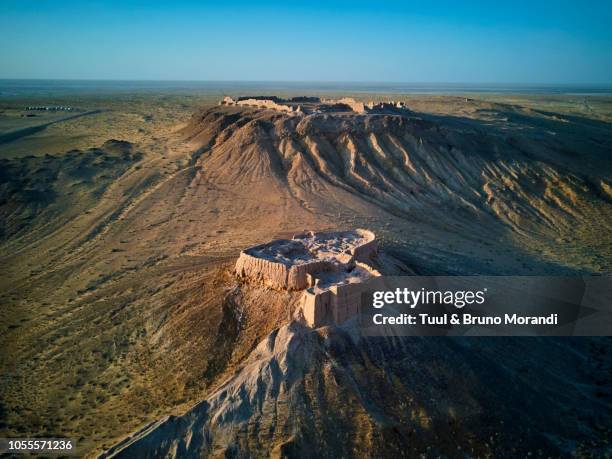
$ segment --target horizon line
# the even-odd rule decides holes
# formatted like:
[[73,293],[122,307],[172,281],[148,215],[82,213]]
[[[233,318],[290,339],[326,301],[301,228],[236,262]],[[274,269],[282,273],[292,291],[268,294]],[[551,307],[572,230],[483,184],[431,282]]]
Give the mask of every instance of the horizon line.
[[138,78],[30,78],[12,78],[0,77],[0,81],[57,81],[106,82],[161,82],[184,83],[249,83],[316,84],[343,84],[366,85],[476,85],[497,85],[520,86],[607,86],[612,87],[612,82],[510,82],[467,82],[445,81],[400,81],[332,80],[241,80],[225,79],[221,80],[215,79],[160,79]]

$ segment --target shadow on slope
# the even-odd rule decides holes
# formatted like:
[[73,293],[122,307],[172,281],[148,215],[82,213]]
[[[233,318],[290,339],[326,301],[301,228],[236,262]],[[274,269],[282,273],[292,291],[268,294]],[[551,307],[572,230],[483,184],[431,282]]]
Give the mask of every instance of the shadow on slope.
[[147,426],[105,453],[102,457],[192,457],[213,456],[240,457],[259,456],[264,451],[274,455],[297,457],[351,457],[374,456],[414,457],[420,454],[453,457],[457,455],[511,457],[532,455],[603,454],[611,435],[610,364],[608,356],[612,349],[608,339],[575,340],[542,338],[467,339],[463,338],[371,338],[354,341],[346,332],[336,328],[312,330],[293,322],[273,332],[258,345],[239,372],[206,399],[181,416],[170,416]]

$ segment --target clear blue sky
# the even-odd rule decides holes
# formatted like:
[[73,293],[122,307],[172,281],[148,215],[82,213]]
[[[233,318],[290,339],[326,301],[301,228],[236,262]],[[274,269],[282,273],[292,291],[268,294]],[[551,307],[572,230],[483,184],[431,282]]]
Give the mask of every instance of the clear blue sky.
[[227,2],[99,1],[0,0],[0,78],[140,79],[163,80],[232,80],[504,83],[612,83],[612,1],[516,1],[498,5],[493,1],[419,1],[413,2],[307,1]]

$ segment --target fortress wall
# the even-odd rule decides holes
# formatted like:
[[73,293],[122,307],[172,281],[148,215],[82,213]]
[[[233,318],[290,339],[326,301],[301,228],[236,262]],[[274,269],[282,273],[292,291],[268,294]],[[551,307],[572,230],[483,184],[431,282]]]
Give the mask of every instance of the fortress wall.
[[367,242],[355,247],[351,251],[352,255],[354,255],[355,259],[366,260],[371,258],[377,253],[378,247],[377,241],[374,233],[368,230],[358,229],[360,230],[356,230],[361,236],[367,239]]
[[[302,300],[302,307],[304,316],[310,326],[316,328],[330,323],[341,324],[359,314],[361,309],[362,294],[366,288],[365,283],[353,283],[349,284],[342,284],[333,286],[328,290],[322,292],[316,293],[311,289],[305,290]],[[371,273],[373,277],[381,276],[380,272],[368,265],[357,260],[356,265]]]
[[294,108],[291,106],[280,104],[272,100],[266,99],[247,99],[243,100],[239,100],[236,105],[252,106],[271,109],[288,112],[293,112]]
[[375,233],[371,231],[366,229],[359,228],[354,231],[358,234],[369,241],[372,241],[376,239],[376,237]]
[[287,288],[293,290],[301,290],[308,287],[308,283],[307,274],[311,274],[329,269],[331,265],[328,261],[320,260],[305,264],[292,266],[288,272]]
[[373,240],[365,243],[352,249],[352,253],[356,260],[367,260],[371,258],[376,254],[377,250],[377,241]]
[[405,103],[400,101],[394,101],[375,103],[371,101],[364,106],[369,110],[378,110],[401,109],[405,109],[406,107]]
[[344,104],[349,106],[354,112],[359,113],[364,113],[365,111],[365,107],[364,103],[360,102],[357,101],[352,98],[343,98],[335,102]]
[[243,251],[236,262],[235,271],[238,276],[249,279],[262,282],[274,288],[293,290],[302,290],[308,287],[307,273],[308,274],[324,271],[333,266],[327,261],[323,260],[319,260],[300,265],[296,265],[289,267],[284,264],[267,260],[253,256]]
[[236,105],[249,106],[272,109],[285,112],[302,112],[302,106],[295,107],[282,102],[300,103],[299,102],[320,104],[317,109],[324,112],[335,111],[345,111],[349,109],[356,113],[366,113],[371,111],[405,109],[407,108],[404,102],[398,101],[392,101],[376,103],[372,101],[365,103],[357,101],[353,98],[344,97],[338,100],[332,99],[323,99],[308,97],[295,97],[289,100],[284,100],[275,96],[269,97],[265,96],[257,97],[240,97],[237,99],[227,96],[218,104],[223,105]]
[[292,239],[303,239],[311,236],[315,234],[315,232],[311,231],[301,231],[303,232],[295,233],[293,234]]
[[302,298],[302,311],[305,319],[309,326],[314,327],[322,326],[330,321],[330,312],[332,309],[333,294],[330,290],[315,294],[310,290],[306,290]]
[[252,256],[242,251],[236,263],[235,270],[238,276],[249,279],[262,282],[274,288],[281,289],[287,289],[288,269],[286,265],[263,259]]
[[322,292],[316,293],[311,289],[305,290],[302,300],[302,310],[307,323],[312,327],[318,327],[332,323],[341,324],[354,317],[360,313],[361,307],[362,295],[366,288],[364,283],[353,283],[333,286],[328,290]]
[[329,109],[334,109],[338,110],[342,107],[346,107],[350,108],[353,112],[360,113],[365,113],[366,109],[366,105],[364,103],[356,101],[355,99],[346,97],[339,99],[324,99],[323,101]]
[[361,295],[364,290],[364,284],[360,283],[353,284],[347,284],[334,286],[329,289],[333,293],[332,310],[332,315],[334,323],[340,324],[353,317],[359,313],[361,306]]
[[365,263],[356,260],[355,265],[369,272],[370,273],[372,277],[379,277],[383,275],[380,272],[369,265]]
[[222,105],[230,105],[251,106],[271,109],[288,112],[293,112],[294,108],[291,106],[277,103],[274,99],[264,99],[252,98],[244,99],[240,98],[236,100],[226,95],[220,103]]

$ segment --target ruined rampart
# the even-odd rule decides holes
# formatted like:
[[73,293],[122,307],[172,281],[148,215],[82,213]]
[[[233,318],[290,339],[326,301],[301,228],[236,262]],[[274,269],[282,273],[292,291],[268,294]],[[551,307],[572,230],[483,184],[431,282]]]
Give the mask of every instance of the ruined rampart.
[[237,275],[242,278],[246,278],[255,281],[261,282],[273,288],[280,289],[285,289],[288,285],[288,281],[289,267],[284,264],[256,257],[251,255],[245,251],[240,253],[235,269]]
[[291,266],[288,276],[287,285],[287,289],[292,290],[302,290],[309,287],[308,274],[311,274],[332,269],[333,264],[328,261],[322,260],[317,260],[304,264]]
[[272,100],[248,99],[244,100],[241,100],[237,102],[238,105],[247,106],[254,106],[254,107],[270,109],[287,112],[294,112],[294,107],[278,103]]
[[359,229],[351,232],[334,232],[326,233],[304,232],[295,235],[289,240],[277,240],[249,248],[241,252],[236,264],[235,273],[243,279],[262,283],[272,288],[286,290],[304,290],[301,307],[304,316],[308,324],[315,327],[330,323],[341,323],[359,312],[364,285],[362,281],[368,278],[380,276],[379,272],[370,265],[377,253],[377,242],[373,232]]
[[280,99],[274,98],[267,99],[265,98],[239,98],[238,100],[225,96],[221,103],[223,105],[251,106],[253,107],[271,109],[286,112],[293,112],[297,110],[292,106],[277,102]]
[[375,103],[371,101],[364,106],[369,111],[387,110],[400,109],[405,109],[406,107],[405,103],[400,101],[394,101]]
[[263,284],[276,289],[291,290],[302,290],[309,287],[308,274],[324,271],[332,268],[330,261],[320,260],[314,260],[310,262],[298,265],[288,266],[286,264],[260,258],[243,251],[240,254],[235,267],[235,272],[239,277],[263,283]]
[[303,114],[341,112],[350,111],[361,114],[365,113],[387,111],[397,112],[398,109],[405,109],[406,107],[404,103],[400,101],[392,101],[376,103],[372,102],[364,103],[353,98],[347,97],[339,99],[320,99],[316,97],[295,97],[288,99],[284,99],[274,96],[252,96],[240,97],[236,99],[226,96],[219,103],[220,105],[237,106],[245,106],[269,109],[290,113],[298,113]]
[[[301,300],[301,306],[303,315],[308,324],[313,327],[318,327],[323,325],[335,323],[340,324],[360,313],[361,305],[361,297],[366,289],[366,284],[362,283],[350,283],[331,286],[328,290],[319,291],[316,287],[306,289]],[[357,262],[357,265],[369,272],[372,277],[377,277],[382,274],[365,263]]]
[[376,255],[378,248],[377,240],[374,233],[368,230],[358,229],[355,231],[367,241],[363,243],[352,248],[350,252],[353,256],[355,260],[362,260],[366,261]]
[[340,99],[335,102],[339,103],[344,104],[350,107],[354,112],[359,113],[363,113],[366,111],[365,108],[365,104],[362,102],[356,101],[355,99],[346,97]]

